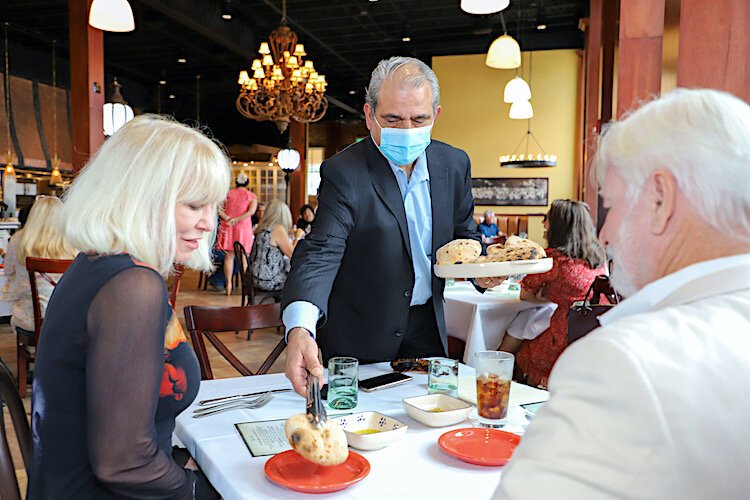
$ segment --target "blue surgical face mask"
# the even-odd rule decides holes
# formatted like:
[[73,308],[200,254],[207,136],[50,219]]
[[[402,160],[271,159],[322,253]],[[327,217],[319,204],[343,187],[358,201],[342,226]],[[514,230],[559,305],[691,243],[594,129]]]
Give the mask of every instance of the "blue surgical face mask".
[[425,150],[432,140],[430,136],[433,123],[424,127],[411,128],[399,128],[381,127],[373,113],[373,119],[380,129],[381,133],[381,138],[379,149],[384,156],[390,161],[398,166],[402,166],[410,164],[416,160]]

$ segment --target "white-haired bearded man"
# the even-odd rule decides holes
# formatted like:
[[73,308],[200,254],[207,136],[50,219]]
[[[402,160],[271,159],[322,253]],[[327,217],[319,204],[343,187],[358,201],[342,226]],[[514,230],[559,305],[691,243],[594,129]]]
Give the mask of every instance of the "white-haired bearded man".
[[750,105],[728,94],[710,90],[676,90],[645,105],[625,119],[611,126],[601,138],[598,165],[601,193],[608,215],[599,237],[614,260],[613,283],[628,299],[600,318],[602,326],[564,352],[552,372],[549,386],[551,398],[532,424],[503,475],[495,498],[639,498],[722,499],[747,498],[750,491],[750,424],[750,399],[743,397],[745,381],[750,380],[750,132]]

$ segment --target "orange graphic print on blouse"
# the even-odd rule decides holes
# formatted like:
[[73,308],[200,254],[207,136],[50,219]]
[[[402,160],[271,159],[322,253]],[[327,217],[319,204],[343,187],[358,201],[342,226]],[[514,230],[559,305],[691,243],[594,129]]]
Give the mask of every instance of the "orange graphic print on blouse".
[[187,389],[187,377],[184,370],[180,367],[175,366],[172,362],[172,353],[178,349],[181,345],[185,348],[189,348],[185,334],[175,314],[173,313],[166,329],[165,341],[164,345],[165,349],[164,353],[165,357],[164,369],[160,389],[160,397],[172,397],[177,401],[182,400]]

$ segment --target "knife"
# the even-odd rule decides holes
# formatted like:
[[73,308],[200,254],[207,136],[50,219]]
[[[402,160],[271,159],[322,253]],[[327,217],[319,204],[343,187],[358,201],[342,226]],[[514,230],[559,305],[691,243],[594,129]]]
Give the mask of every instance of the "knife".
[[267,390],[251,393],[228,396],[199,401],[198,405],[204,406],[213,404],[218,402],[227,401],[249,397],[259,396],[268,392],[277,393],[284,392],[288,392],[294,390],[291,388],[285,388],[283,389],[277,389]]

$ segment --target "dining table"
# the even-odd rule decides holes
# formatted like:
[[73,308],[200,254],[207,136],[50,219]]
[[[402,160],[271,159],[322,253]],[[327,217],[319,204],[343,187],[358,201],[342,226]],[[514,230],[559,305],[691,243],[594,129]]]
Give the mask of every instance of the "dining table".
[[[413,378],[407,383],[373,392],[359,392],[357,406],[350,410],[335,410],[327,408],[328,418],[357,412],[376,411],[398,420],[408,426],[407,432],[384,448],[372,451],[354,450],[366,459],[371,469],[362,480],[338,492],[317,494],[315,498],[340,498],[371,499],[416,497],[423,498],[489,498],[497,487],[503,467],[472,465],[445,453],[438,445],[439,437],[448,431],[476,426],[475,407],[465,421],[448,427],[434,428],[421,424],[407,415],[402,402],[404,398],[427,394],[427,374],[408,372]],[[268,374],[253,376],[202,381],[197,398],[176,420],[174,441],[187,449],[208,479],[223,498],[229,500],[268,498],[306,498],[311,494],[294,491],[271,481],[264,472],[265,463],[273,456],[253,456],[235,424],[277,421],[305,411],[305,398],[291,391],[275,393],[274,399],[261,408],[236,410],[194,419],[193,413],[201,400],[292,387],[283,374]],[[512,382],[507,423],[502,429],[522,436],[530,420],[528,414],[520,405],[546,401],[548,392]],[[476,404],[476,376],[473,368],[460,364],[458,397]],[[359,366],[359,379],[368,378],[393,371],[388,362]]]
[[468,281],[460,281],[445,288],[444,295],[444,310],[447,334],[465,342],[464,363],[472,365],[474,352],[486,350],[495,350],[500,344],[506,332],[519,339],[530,340],[541,334],[549,327],[551,318],[558,305],[551,302],[533,302],[520,300],[519,284],[507,280],[501,285],[481,293]]

